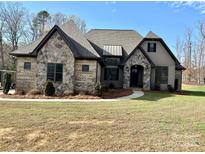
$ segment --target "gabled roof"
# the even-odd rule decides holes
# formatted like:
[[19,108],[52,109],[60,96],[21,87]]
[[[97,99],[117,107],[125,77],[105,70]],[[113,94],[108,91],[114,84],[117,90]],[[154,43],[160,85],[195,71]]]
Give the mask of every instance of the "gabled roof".
[[154,33],[155,32],[150,31],[149,31],[147,35],[146,34],[145,38],[161,38]]
[[18,56],[23,55],[30,55],[33,51],[43,39],[48,33],[45,33],[44,35],[40,37],[36,40],[33,42],[31,42],[31,43],[24,46],[19,47],[17,50],[10,52],[11,55],[20,55]]
[[[122,47],[124,50],[126,55],[129,55],[134,49],[141,41],[143,38],[140,34],[133,30],[123,30],[105,29],[93,29],[86,33],[86,35],[87,39],[94,44],[100,49],[100,48],[103,49],[103,47],[106,43],[106,45],[117,46],[122,46]],[[97,51],[100,52],[102,52],[102,50]]]
[[11,53],[10,54],[17,56],[22,56],[20,55],[29,56],[36,56],[41,47],[43,46],[52,35],[55,31],[59,31],[57,32],[62,36],[64,40],[71,49],[71,50],[76,58],[100,58],[99,54],[98,54],[85,37],[78,29],[75,24],[71,21],[68,22],[59,27],[56,25],[46,34],[40,38],[36,41],[24,47],[19,48],[19,49],[14,51]]

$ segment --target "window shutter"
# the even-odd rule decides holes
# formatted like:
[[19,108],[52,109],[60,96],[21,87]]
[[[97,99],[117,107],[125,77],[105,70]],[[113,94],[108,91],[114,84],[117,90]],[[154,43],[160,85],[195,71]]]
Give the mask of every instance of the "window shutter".
[[150,52],[150,43],[148,43],[148,47],[147,51]]
[[156,52],[156,43],[154,43],[154,52]]

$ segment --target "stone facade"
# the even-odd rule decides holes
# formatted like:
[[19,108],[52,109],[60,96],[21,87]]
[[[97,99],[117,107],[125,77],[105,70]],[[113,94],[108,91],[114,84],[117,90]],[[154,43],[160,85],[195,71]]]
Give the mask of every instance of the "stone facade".
[[[96,77],[100,76],[99,71],[100,67],[99,63],[95,60],[81,60],[75,59],[72,52],[68,46],[57,32],[56,32],[39,51],[37,57],[30,58],[20,57],[17,58],[17,78],[16,80],[17,90],[23,90],[27,92],[33,89],[37,89],[43,92],[45,88],[45,86],[47,79],[47,63],[59,63],[63,64],[63,81],[59,83],[54,81],[54,85],[56,89],[56,94],[61,94],[66,91],[72,93],[75,91],[79,92],[80,91],[84,91],[93,92],[94,86],[97,80],[101,80]],[[24,70],[24,62],[31,62],[31,70]],[[82,64],[89,65],[89,72],[82,72]]]
[[[35,88],[36,76],[36,71],[37,67],[36,58],[24,57],[18,57],[17,60],[17,64],[16,68],[17,66],[16,75],[16,90],[17,92],[21,90],[28,91]],[[24,63],[26,62],[31,62],[31,70],[25,70],[24,67]]]
[[[94,89],[94,86],[96,82],[97,78],[98,66],[99,66],[97,61],[95,60],[76,60],[75,63],[75,91],[79,92],[80,91],[86,91],[90,93],[92,93]],[[83,72],[82,69],[82,65],[89,65],[89,71],[87,72]]]
[[72,52],[68,46],[59,34],[58,32],[55,32],[47,42],[38,53],[37,58],[37,69],[38,67],[36,74],[36,88],[42,91],[44,90],[47,79],[47,63],[62,63],[63,65],[63,82],[61,83],[54,83],[55,89],[56,87],[56,94],[65,92],[63,91],[68,91],[73,92],[74,90],[74,67],[75,59]]
[[[56,90],[57,94],[61,94],[66,91],[71,93],[75,91],[79,92],[82,91],[86,91],[92,93],[95,85],[96,81],[100,81],[101,74],[100,67],[99,63],[95,60],[83,60],[75,59],[71,50],[70,49],[58,33],[56,32],[40,50],[38,53],[37,58],[21,57],[17,57],[17,72],[16,77],[17,75],[16,82],[17,90],[24,90],[27,92],[33,89],[38,89],[43,92],[45,88],[45,86],[47,79],[47,63],[63,63],[63,83],[54,83]],[[142,54],[140,50],[136,50],[134,54],[130,57],[126,63],[123,69],[123,86],[126,88],[130,87],[130,70],[131,66],[136,65],[140,65],[144,67],[143,85],[143,89],[148,90],[150,89],[150,80],[151,66],[146,57]],[[24,62],[31,62],[31,70],[24,70]],[[82,64],[89,65],[89,72],[82,72]]]
[[147,59],[142,53],[139,49],[136,49],[134,53],[135,54],[132,54],[125,64],[124,67],[124,71],[123,75],[124,73],[123,83],[123,87],[126,88],[130,87],[130,82],[131,66],[135,65],[139,65],[143,66],[144,70],[143,73],[144,71],[143,78],[143,89],[146,90],[150,90],[150,83],[151,69],[151,65]]

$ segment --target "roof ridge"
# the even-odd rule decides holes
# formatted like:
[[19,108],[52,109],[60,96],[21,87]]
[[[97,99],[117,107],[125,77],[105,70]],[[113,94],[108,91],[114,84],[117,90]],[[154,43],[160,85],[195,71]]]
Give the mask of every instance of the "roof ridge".
[[90,31],[93,30],[104,30],[117,31],[134,31],[136,30],[130,29],[108,29],[110,28],[106,29],[99,29],[93,28],[95,29],[90,29]]

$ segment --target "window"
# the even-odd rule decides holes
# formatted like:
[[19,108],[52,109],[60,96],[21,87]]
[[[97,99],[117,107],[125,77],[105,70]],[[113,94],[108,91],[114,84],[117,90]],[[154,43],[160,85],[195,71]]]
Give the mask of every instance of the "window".
[[168,82],[168,67],[164,66],[160,67],[157,67],[156,70],[156,83],[159,84],[167,84]]
[[156,52],[156,43],[151,42],[149,43],[148,44],[148,52]]
[[104,80],[119,80],[119,68],[118,67],[110,66],[109,67],[105,67],[104,72]]
[[53,81],[56,82],[62,82],[63,78],[63,64],[49,63],[47,65],[47,80]]
[[82,72],[89,72],[89,65],[82,65]]
[[30,70],[31,68],[31,62],[24,62],[24,69],[26,70]]
[[106,65],[110,65],[115,66],[120,64],[120,58],[115,58],[111,57],[113,58],[105,58],[105,60],[104,61]]

